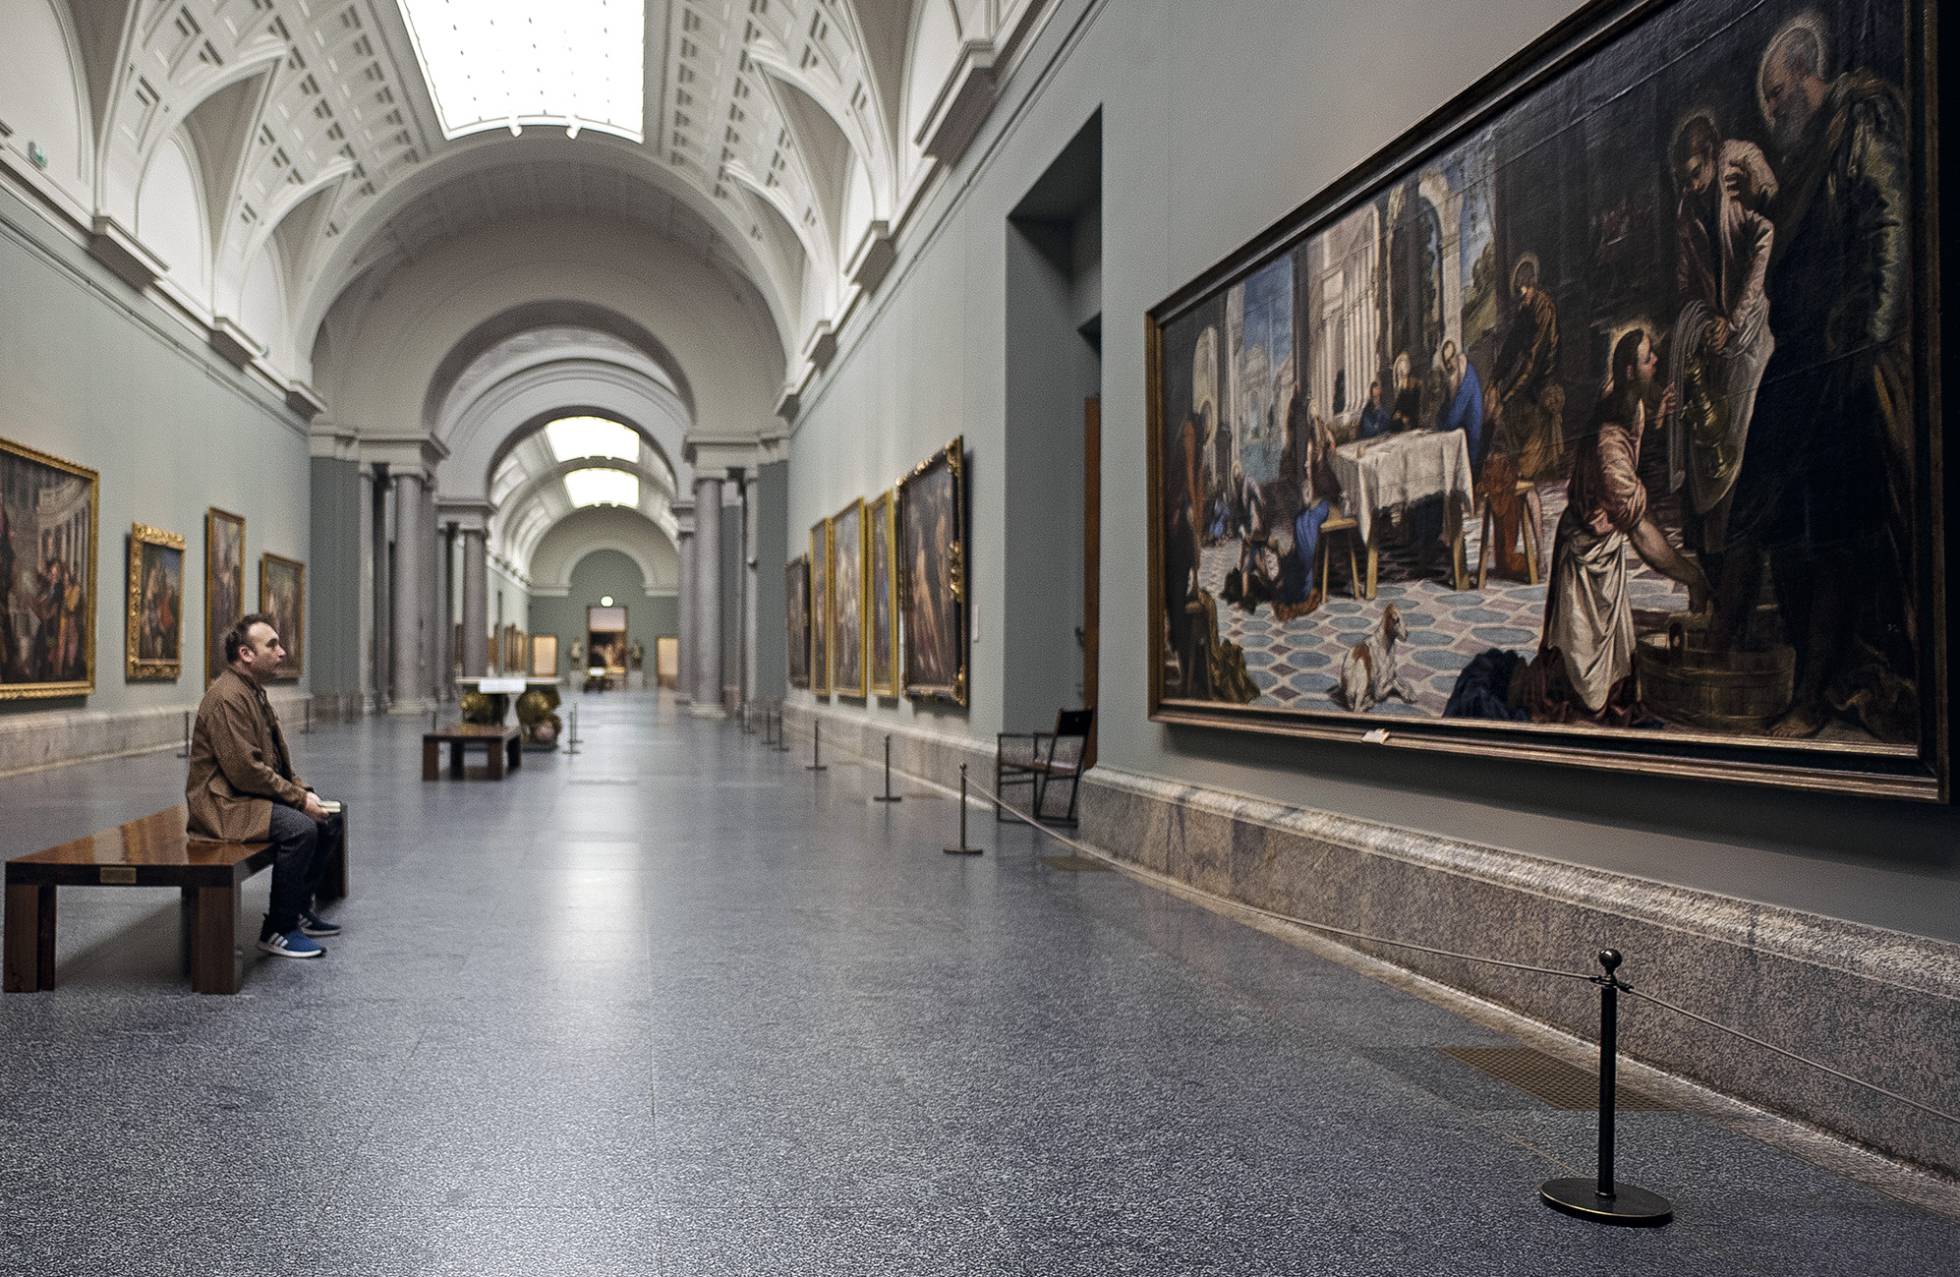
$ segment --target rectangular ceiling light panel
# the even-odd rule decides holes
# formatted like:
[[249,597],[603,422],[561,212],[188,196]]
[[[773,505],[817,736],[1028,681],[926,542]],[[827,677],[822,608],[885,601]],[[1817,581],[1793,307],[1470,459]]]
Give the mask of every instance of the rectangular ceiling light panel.
[[636,507],[639,503],[639,478],[628,472],[612,469],[588,468],[565,474],[563,482],[568,497],[574,507],[605,505]]
[[607,419],[590,416],[561,418],[548,423],[545,428],[547,440],[555,458],[561,462],[590,457],[601,457],[631,460],[639,455],[640,438],[632,428]]
[[398,0],[447,138],[497,128],[536,124],[596,129],[643,142],[644,108],[645,0]]

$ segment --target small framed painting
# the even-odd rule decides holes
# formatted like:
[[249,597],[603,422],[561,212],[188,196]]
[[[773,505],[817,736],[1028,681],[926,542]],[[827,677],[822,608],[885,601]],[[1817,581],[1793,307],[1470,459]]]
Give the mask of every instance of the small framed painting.
[[126,678],[131,681],[161,680],[174,681],[180,676],[182,660],[182,611],[185,538],[180,535],[139,523],[132,526],[129,544],[126,631]]

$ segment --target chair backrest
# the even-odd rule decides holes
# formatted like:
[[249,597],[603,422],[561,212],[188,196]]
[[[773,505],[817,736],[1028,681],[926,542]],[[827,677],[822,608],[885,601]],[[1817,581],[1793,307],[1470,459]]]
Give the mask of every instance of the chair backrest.
[[1059,711],[1055,732],[1050,742],[1047,761],[1050,767],[1060,766],[1072,768],[1079,767],[1086,754],[1088,738],[1093,726],[1095,711],[1091,709]]
[[1086,739],[1092,728],[1096,711],[1092,709],[1080,709],[1078,710],[1063,710],[1058,713],[1057,723],[1054,734],[1058,737],[1070,737]]

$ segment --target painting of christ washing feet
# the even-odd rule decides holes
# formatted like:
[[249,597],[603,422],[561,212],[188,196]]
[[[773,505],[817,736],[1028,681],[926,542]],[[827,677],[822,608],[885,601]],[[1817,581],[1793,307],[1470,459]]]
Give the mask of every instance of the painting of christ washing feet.
[[1409,138],[1150,313],[1149,350],[1152,486],[1152,714],[1161,720],[1489,753],[1517,750],[1546,761],[1926,797],[1942,793],[1936,624],[1944,582],[1931,567],[1942,516],[1938,483],[1925,480],[1933,360],[1917,337],[1933,283],[1914,270],[1930,229],[1910,191],[1926,166],[1923,13],[1909,0],[1653,0],[1553,35]]

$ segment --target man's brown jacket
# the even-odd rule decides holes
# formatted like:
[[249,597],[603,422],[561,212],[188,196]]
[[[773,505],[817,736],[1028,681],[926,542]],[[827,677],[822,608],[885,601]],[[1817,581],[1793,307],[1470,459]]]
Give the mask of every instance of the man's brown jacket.
[[244,843],[268,839],[273,802],[297,808],[303,804],[307,787],[295,772],[291,781],[279,776],[278,765],[283,752],[291,771],[290,755],[268,703],[262,712],[259,689],[248,679],[227,667],[207,691],[199,707],[191,747],[186,793],[190,835]]

